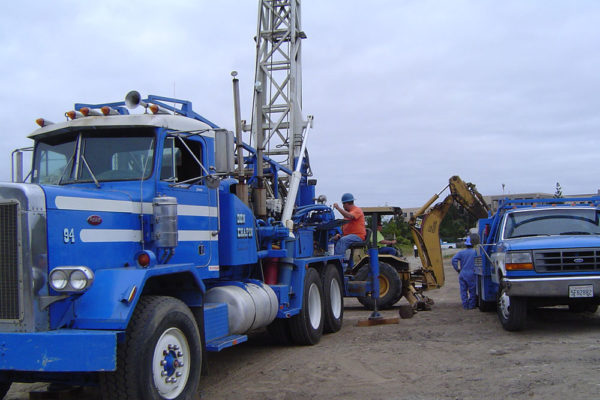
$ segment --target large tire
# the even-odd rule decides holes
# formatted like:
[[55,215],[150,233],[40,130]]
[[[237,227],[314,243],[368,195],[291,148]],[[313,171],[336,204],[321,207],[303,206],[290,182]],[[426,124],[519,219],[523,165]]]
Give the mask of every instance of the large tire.
[[7,393],[10,389],[11,385],[11,382],[0,382],[0,400],[4,398]]
[[305,276],[302,303],[302,308],[299,313],[291,318],[289,322],[290,326],[290,331],[293,342],[300,345],[313,345],[319,342],[322,336],[324,323],[323,300],[323,291],[321,278],[318,272],[313,268],[308,268]]
[[342,328],[343,320],[344,307],[343,300],[343,285],[340,274],[336,266],[332,264],[328,264],[323,275],[324,313],[325,318],[324,323],[324,333],[333,333],[338,331]]
[[[378,309],[382,310],[391,308],[395,303],[399,301],[402,296],[402,282],[397,272],[393,267],[386,263],[380,261],[379,266],[379,287],[380,285],[379,299],[377,303]],[[368,264],[360,268],[354,280],[363,281],[368,280],[369,266]],[[374,299],[370,296],[358,297],[358,301],[369,310],[373,310],[374,306]]]
[[497,313],[503,328],[508,331],[521,331],[524,327],[527,314],[527,303],[525,298],[506,295],[506,288],[501,284],[498,296],[497,305]]
[[202,363],[202,342],[196,321],[190,309],[181,301],[171,297],[155,296],[144,296],[139,300],[126,332],[126,341],[118,345],[117,354],[117,368],[116,372],[101,374],[100,379],[101,391],[104,399],[149,400],[160,400],[165,399],[186,400],[195,398],[199,383]]
[[480,293],[482,293],[482,277],[478,275],[477,280],[477,292],[478,294],[477,299],[477,303],[478,309],[482,312],[490,312],[496,310],[496,302],[492,301],[484,301],[481,296]]

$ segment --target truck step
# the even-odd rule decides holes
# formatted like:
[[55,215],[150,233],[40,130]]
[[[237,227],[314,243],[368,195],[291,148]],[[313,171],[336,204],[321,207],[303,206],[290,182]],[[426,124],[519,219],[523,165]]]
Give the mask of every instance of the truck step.
[[216,352],[220,351],[224,349],[247,341],[248,337],[245,335],[233,335],[211,340],[206,343],[206,351]]

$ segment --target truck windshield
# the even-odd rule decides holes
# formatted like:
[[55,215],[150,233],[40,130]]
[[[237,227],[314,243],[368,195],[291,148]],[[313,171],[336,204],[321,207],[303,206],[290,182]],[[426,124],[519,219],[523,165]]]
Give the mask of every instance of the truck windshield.
[[42,184],[65,184],[79,182],[108,181],[138,180],[148,178],[152,172],[155,142],[153,128],[131,128],[125,129],[99,129],[77,131],[38,140],[34,149],[32,182]]
[[503,234],[503,238],[507,239],[532,236],[563,235],[596,235],[600,234],[599,218],[599,211],[593,208],[587,209],[576,208],[572,209],[556,208],[558,209],[541,209],[511,212],[506,215]]

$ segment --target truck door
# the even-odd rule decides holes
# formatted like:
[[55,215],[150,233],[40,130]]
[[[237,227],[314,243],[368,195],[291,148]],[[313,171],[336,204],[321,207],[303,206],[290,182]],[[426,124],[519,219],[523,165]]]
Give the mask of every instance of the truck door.
[[207,139],[199,135],[180,135],[175,134],[166,136],[162,148],[162,156],[159,167],[160,178],[157,184],[157,195],[171,196],[177,198],[178,208],[178,247],[171,262],[191,262],[210,271],[218,271],[218,223],[217,190],[208,188],[205,181],[208,169]]

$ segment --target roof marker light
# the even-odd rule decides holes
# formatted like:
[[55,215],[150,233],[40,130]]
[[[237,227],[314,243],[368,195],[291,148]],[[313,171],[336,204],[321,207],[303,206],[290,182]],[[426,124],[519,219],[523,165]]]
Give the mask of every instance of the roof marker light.
[[67,112],[66,111],[65,116],[68,118],[72,120],[76,120],[75,119],[84,117],[84,116],[81,112],[72,110]]
[[88,107],[83,107],[79,110],[83,115],[84,116],[97,116],[102,115],[102,113],[95,109],[91,109]]
[[153,114],[169,114],[168,110],[167,110],[160,106],[155,104],[150,104],[149,107],[148,107]]
[[111,115],[117,115],[119,114],[118,111],[108,106],[104,106],[100,109],[102,113],[102,114],[106,116]]
[[43,118],[39,118],[35,121],[40,127],[44,127],[53,124],[53,122],[46,120]]

